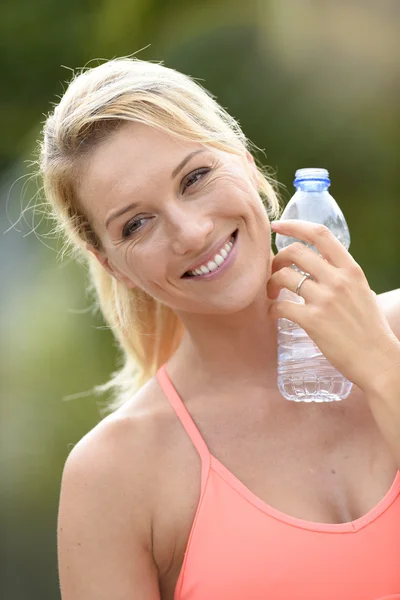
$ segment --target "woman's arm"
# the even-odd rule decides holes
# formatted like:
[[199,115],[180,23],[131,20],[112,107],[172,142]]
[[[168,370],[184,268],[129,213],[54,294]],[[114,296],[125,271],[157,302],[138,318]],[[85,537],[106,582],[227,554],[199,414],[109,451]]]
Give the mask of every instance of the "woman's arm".
[[393,332],[399,340],[400,338],[400,288],[392,290],[377,295],[377,299],[380,306],[384,312],[386,317]]
[[400,470],[400,346],[398,352],[398,364],[394,366],[392,370],[387,372],[386,377],[383,377],[375,383],[375,386],[366,393],[370,409],[394,457],[398,470]]
[[[380,377],[371,378],[370,384],[365,390],[366,397],[370,408],[375,420],[385,439],[394,457],[398,470],[400,470],[400,340],[400,321],[399,317],[400,307],[400,302],[393,312],[394,320],[387,315],[388,321],[396,337],[391,344],[387,346],[386,354],[387,360],[387,367]],[[391,308],[395,307],[392,303]]]
[[[400,471],[400,352],[393,348],[393,352],[390,352],[393,358],[398,354],[398,361],[394,360],[394,365],[380,380],[372,382],[373,385],[367,393],[367,397],[371,411],[391,450],[398,468]],[[400,340],[400,289],[396,289],[378,295],[377,298],[379,304],[382,309],[395,336]]]
[[142,429],[141,424],[132,424],[132,419],[120,421],[107,418],[79,442],[70,453],[65,466],[62,481],[58,525],[58,549],[60,586],[63,600],[160,600],[157,569],[152,557],[151,540],[151,518],[149,506],[148,487],[149,469],[144,456]]

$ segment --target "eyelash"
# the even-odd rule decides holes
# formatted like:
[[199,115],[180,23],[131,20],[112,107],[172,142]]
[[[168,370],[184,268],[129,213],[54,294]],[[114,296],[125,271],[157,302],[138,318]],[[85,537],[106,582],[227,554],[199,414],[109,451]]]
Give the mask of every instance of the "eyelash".
[[[130,227],[141,221],[145,221],[147,219],[144,217],[135,217],[124,226],[122,234],[123,238],[127,238],[137,232],[141,227],[139,227],[133,231],[130,231]],[[183,191],[185,191],[187,187],[193,187],[191,186],[186,185],[191,179],[195,178],[197,174],[204,175],[209,173],[211,169],[203,167],[195,170],[188,174],[183,180],[184,186]],[[194,182],[196,184],[198,180]]]

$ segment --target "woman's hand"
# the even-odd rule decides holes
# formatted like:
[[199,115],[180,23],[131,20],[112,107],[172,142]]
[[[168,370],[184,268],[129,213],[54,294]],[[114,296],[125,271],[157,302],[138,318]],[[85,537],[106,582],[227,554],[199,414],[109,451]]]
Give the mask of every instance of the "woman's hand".
[[278,252],[273,259],[271,277],[266,285],[269,299],[277,299],[281,289],[286,288],[294,292],[304,275],[289,267],[294,264],[304,272],[313,276],[314,280],[307,278],[301,286],[299,293],[305,300],[304,304],[283,300],[272,303],[268,313],[273,318],[286,318],[298,324],[308,334],[331,364],[344,376],[366,392],[374,387],[374,383],[387,371],[399,364],[400,352],[400,343],[392,331],[383,312],[376,301],[376,294],[370,288],[363,270],[329,229],[322,225],[300,220],[284,220],[271,223],[272,229],[278,233],[301,240],[314,246],[321,256],[300,242],[296,242]]

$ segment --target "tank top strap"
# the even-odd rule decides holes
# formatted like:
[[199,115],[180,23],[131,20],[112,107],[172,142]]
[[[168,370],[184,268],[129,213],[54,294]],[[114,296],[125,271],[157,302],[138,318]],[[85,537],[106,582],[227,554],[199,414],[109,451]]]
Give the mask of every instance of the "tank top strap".
[[173,384],[166,370],[165,362],[158,370],[156,375],[159,385],[166,396],[181,423],[199,454],[201,459],[202,471],[202,491],[203,491],[209,471],[211,462],[211,456],[208,448],[198,429],[179,394]]

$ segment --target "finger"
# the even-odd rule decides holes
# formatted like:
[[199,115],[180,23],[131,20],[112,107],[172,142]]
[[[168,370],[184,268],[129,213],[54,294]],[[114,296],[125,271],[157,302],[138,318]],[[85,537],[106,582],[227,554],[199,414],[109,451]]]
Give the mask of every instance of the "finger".
[[334,268],[325,259],[310,248],[299,242],[295,242],[279,251],[273,260],[271,270],[272,274],[286,266],[294,265],[300,269],[305,273],[311,274],[317,282],[322,282],[326,283],[330,281],[334,275],[332,271]]
[[274,319],[285,318],[299,325],[301,328],[306,329],[309,318],[309,307],[305,305],[286,300],[280,300],[282,301],[272,303],[268,311],[269,316]]
[[316,223],[295,219],[290,220],[276,221],[271,223],[271,228],[278,233],[286,235],[306,242],[314,246],[318,251],[330,264],[339,268],[344,268],[356,263],[346,249],[336,237],[326,226]]
[[[283,268],[271,276],[267,283],[267,294],[270,299],[274,299],[278,297],[281,289],[286,288],[295,293],[298,285],[305,275],[289,267],[283,267]],[[307,278],[302,284],[300,290],[300,296],[302,296],[306,302],[312,300],[315,302],[319,293],[318,284],[311,279]]]

